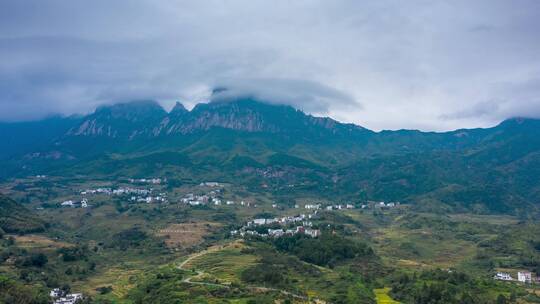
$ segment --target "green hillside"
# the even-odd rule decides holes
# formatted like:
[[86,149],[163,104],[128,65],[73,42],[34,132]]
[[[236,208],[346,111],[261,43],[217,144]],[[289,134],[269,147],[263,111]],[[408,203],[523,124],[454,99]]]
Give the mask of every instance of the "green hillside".
[[40,232],[45,230],[44,222],[36,216],[29,210],[13,200],[5,196],[0,194],[0,229],[7,233],[21,233]]

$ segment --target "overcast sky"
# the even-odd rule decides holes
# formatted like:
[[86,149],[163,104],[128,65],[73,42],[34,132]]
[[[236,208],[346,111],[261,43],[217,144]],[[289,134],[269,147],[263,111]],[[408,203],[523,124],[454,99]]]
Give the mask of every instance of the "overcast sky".
[[375,130],[409,128],[428,130],[447,130],[464,127],[491,126],[506,118],[517,116],[540,117],[540,0],[396,1],[379,0],[373,1],[298,1],[225,1],[147,1],[1,0],[0,5],[0,121],[34,119],[53,113],[90,113],[97,105],[133,99],[155,99],[168,108],[178,99],[189,108],[198,102],[206,102],[213,87],[228,87],[233,93],[254,95],[271,102],[286,103],[317,115],[328,115],[338,120],[356,123]]

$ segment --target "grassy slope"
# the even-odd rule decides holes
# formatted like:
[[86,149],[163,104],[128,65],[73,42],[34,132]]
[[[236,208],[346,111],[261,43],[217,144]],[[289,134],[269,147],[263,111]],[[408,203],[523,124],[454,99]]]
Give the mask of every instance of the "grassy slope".
[[20,204],[9,198],[0,194],[0,231],[2,230],[8,233],[25,233],[41,231],[45,230],[45,223],[29,210]]
[[390,289],[388,288],[380,288],[374,290],[376,297],[377,304],[399,304],[400,302],[393,300],[389,295]]

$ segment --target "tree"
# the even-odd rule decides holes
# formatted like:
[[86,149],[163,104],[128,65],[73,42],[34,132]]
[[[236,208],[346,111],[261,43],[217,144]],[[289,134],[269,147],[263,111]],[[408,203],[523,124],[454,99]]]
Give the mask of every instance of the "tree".
[[48,258],[42,253],[38,253],[40,254],[33,254],[30,258],[31,266],[42,267],[48,262]]
[[507,300],[505,296],[501,294],[500,293],[498,297],[497,298],[497,302],[495,303],[500,304],[506,304],[507,302]]

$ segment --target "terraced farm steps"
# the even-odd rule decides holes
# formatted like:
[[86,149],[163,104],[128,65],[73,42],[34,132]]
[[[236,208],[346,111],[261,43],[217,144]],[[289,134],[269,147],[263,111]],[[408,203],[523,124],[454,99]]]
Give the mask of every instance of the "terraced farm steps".
[[[176,266],[180,269],[187,272],[194,271],[194,275],[186,277],[182,282],[189,284],[202,285],[225,288],[230,288],[232,282],[227,280],[220,283],[215,283],[200,281],[198,281],[208,275],[208,274],[198,268],[200,259],[207,255],[215,254],[221,251],[225,251],[240,246],[244,246],[241,241],[237,241],[224,245],[217,245],[191,255],[181,262]],[[254,286],[244,285],[243,287],[252,291],[260,293],[271,292],[278,292],[285,296],[289,296],[301,300],[306,301],[306,303],[323,304],[327,304],[327,302],[319,299],[311,299],[306,296],[297,294],[284,290],[261,286]],[[207,265],[211,267],[215,265]],[[214,260],[213,262],[219,263]]]

